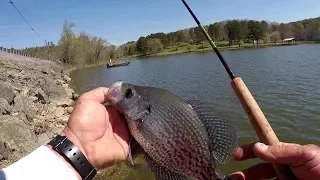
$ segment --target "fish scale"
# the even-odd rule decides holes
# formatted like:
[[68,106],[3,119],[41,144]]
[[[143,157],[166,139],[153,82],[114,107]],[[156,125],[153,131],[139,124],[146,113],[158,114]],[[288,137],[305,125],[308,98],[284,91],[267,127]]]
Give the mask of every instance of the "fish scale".
[[[149,87],[138,86],[117,82],[110,89],[108,93],[110,103],[116,106],[125,115],[130,132],[133,137],[141,147],[146,156],[146,159],[151,169],[155,172],[157,179],[169,180],[178,179],[222,179],[216,172],[215,158],[222,160],[226,159],[228,153],[216,152],[214,150],[220,151],[222,150],[231,151],[234,143],[230,140],[222,140],[226,135],[226,139],[233,139],[233,135],[229,136],[229,130],[220,129],[223,128],[228,129],[228,123],[222,122],[223,120],[216,117],[211,114],[201,110],[208,110],[208,107],[203,108],[202,106],[194,107],[179,97],[164,89]],[[128,90],[132,91],[129,98],[126,94]],[[212,118],[217,118],[218,122],[211,122],[216,120]],[[223,143],[232,143],[232,145],[227,145]],[[221,155],[222,157],[215,157]]]

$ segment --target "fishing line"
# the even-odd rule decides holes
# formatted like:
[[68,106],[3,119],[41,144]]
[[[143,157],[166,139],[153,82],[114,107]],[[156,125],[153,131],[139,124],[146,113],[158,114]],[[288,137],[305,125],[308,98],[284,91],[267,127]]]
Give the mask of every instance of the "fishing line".
[[229,75],[229,76],[232,80],[236,78],[235,76],[229,67],[223,56],[221,54],[214,42],[207,32],[201,24],[200,22],[191,9],[185,1],[186,0],[182,0],[182,1],[198,25],[198,26],[202,31],[206,38],[209,42],[215,52],[219,58],[224,67]]
[[37,32],[30,24],[18,9],[15,5],[12,0],[10,0],[9,3],[12,4],[12,5],[20,15],[26,23],[37,36],[46,43],[47,46],[47,41],[40,36]]

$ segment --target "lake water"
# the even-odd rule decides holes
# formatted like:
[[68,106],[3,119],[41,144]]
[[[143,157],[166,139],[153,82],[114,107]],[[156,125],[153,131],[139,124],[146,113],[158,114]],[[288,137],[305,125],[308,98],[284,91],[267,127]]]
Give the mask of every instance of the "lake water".
[[[320,145],[320,45],[299,45],[289,46],[251,49],[236,51],[227,51],[221,52],[235,74],[243,79],[265,114],[271,125],[281,141],[305,144],[310,143]],[[194,98],[214,103],[216,107],[215,111],[222,117],[233,120],[237,123],[239,131],[239,145],[257,141],[256,135],[240,104],[231,87],[229,78],[218,58],[213,52],[205,53],[185,54],[172,56],[137,59],[132,60],[130,66],[108,69],[104,66],[86,68],[73,71],[71,75],[73,88],[80,94],[84,92],[100,86],[110,86],[114,81],[119,80],[135,84],[153,86],[164,88],[186,99]],[[121,164],[109,174],[107,179],[149,179],[150,175],[146,173],[145,168],[128,168],[126,164]],[[258,161],[253,160],[244,162],[232,162],[227,165],[220,166],[223,173],[227,174],[247,167]]]

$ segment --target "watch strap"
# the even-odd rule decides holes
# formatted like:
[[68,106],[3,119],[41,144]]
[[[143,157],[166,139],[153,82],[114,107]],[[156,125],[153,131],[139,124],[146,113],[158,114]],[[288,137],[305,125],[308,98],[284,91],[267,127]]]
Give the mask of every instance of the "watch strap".
[[48,143],[48,145],[51,145],[55,151],[56,151],[66,159],[75,169],[80,175],[82,179],[87,180],[91,180],[96,175],[96,171],[95,169],[89,162],[79,148],[74,145],[66,136],[61,136],[57,135],[53,140]]

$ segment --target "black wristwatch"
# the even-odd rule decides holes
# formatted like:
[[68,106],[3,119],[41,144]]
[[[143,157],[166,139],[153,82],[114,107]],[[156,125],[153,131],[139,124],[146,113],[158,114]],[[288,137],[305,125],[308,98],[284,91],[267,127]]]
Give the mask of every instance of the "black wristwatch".
[[66,136],[61,136],[57,135],[53,140],[48,143],[48,145],[51,145],[55,151],[56,151],[70,163],[73,167],[80,175],[83,180],[92,180],[95,175],[96,175],[96,171],[95,169],[89,162],[79,148],[74,145]]

